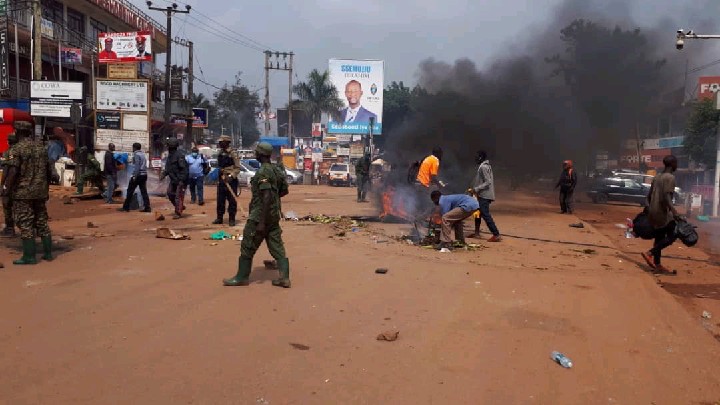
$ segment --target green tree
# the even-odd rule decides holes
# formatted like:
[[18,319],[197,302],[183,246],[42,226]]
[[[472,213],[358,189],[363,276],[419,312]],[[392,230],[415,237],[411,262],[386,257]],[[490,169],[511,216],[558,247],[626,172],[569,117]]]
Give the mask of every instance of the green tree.
[[337,116],[338,112],[344,105],[343,101],[338,96],[338,89],[330,82],[329,71],[321,72],[314,68],[310,73],[306,82],[299,83],[293,87],[293,91],[298,97],[301,103],[302,109],[306,111],[312,117],[314,122],[320,122],[322,113],[326,113],[332,116]]
[[684,141],[684,148],[691,158],[698,163],[702,163],[713,168],[716,160],[716,132],[720,115],[720,111],[715,108],[712,99],[707,99],[694,102],[692,106],[692,111],[687,123],[686,134]]
[[394,129],[399,127],[411,113],[411,101],[413,93],[409,87],[406,87],[402,81],[398,82],[393,81],[384,91],[383,96],[383,131],[386,135]]
[[260,133],[257,127],[257,120],[256,111],[258,111],[261,105],[258,95],[250,90],[242,83],[239,72],[235,77],[235,82],[231,85],[226,85],[214,94],[214,104],[216,111],[216,116],[215,123],[210,122],[211,129],[218,133],[221,133],[223,126],[228,133],[230,128],[234,128],[236,133],[240,133],[243,140],[243,145],[251,145],[259,139]]

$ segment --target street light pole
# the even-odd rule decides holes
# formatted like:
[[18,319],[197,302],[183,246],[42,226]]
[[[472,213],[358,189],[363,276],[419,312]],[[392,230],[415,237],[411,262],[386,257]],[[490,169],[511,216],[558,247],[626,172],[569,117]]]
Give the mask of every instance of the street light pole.
[[175,2],[170,6],[164,8],[152,7],[152,1],[147,1],[148,8],[151,10],[165,12],[167,17],[166,35],[167,41],[165,72],[165,106],[164,117],[166,138],[171,134],[170,122],[171,118],[170,80],[171,70],[172,34],[172,17],[175,13],[188,14],[192,8],[189,4],[185,6],[186,10],[178,10],[178,6]]
[[[716,163],[713,190],[713,194],[712,217],[718,217],[718,203],[720,199],[720,123],[718,123],[716,130]],[[697,34],[690,30],[686,32],[682,29],[677,30],[676,43],[676,49],[681,50],[684,48],[684,41],[687,39],[720,39],[720,35],[712,34],[713,35],[701,34]],[[720,104],[719,106],[715,108],[720,108]]]

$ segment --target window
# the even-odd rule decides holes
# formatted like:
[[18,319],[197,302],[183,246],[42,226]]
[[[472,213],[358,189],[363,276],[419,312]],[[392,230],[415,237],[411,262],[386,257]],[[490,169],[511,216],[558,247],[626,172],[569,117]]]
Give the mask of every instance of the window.
[[85,16],[81,13],[75,10],[68,7],[67,10],[67,28],[72,31],[82,34],[86,33],[85,32]]
[[41,4],[42,8],[42,17],[52,22],[61,23],[63,22],[63,8],[62,4],[54,0],[42,0]]
[[93,41],[97,41],[98,39],[99,33],[104,32],[108,32],[107,25],[104,24],[96,20],[91,18],[90,21],[90,34],[91,38],[89,38]]

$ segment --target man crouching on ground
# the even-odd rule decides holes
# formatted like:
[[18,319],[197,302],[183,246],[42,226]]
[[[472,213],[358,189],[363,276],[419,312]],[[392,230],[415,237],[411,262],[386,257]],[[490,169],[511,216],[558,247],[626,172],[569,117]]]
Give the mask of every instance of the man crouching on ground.
[[444,195],[438,190],[431,192],[431,199],[435,205],[440,206],[440,213],[442,217],[441,232],[441,242],[438,248],[451,248],[453,240],[450,235],[451,229],[455,229],[455,238],[464,244],[463,221],[479,209],[479,204],[476,198],[464,194]]

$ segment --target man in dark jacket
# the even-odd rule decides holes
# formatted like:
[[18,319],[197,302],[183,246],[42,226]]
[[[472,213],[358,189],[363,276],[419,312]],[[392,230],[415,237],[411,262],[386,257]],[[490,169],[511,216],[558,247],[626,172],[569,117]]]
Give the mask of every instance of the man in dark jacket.
[[567,160],[563,162],[563,170],[559,180],[555,187],[556,190],[560,186],[560,194],[559,198],[560,202],[561,211],[562,215],[566,213],[573,214],[573,195],[575,187],[577,183],[577,176],[574,170],[572,160]]
[[167,192],[167,197],[175,208],[175,213],[172,219],[178,219],[182,217],[182,213],[184,209],[184,196],[189,174],[187,163],[184,154],[178,150],[179,142],[176,138],[172,138],[167,141],[168,151],[168,156],[166,162],[165,168],[161,176],[161,182],[166,176],[170,176],[170,183]]
[[117,183],[117,176],[118,170],[116,162],[114,158],[115,145],[112,143],[110,143],[106,152],[104,156],[104,173],[107,182],[107,186],[105,195],[107,204],[113,204],[117,203],[113,200],[113,196]]

